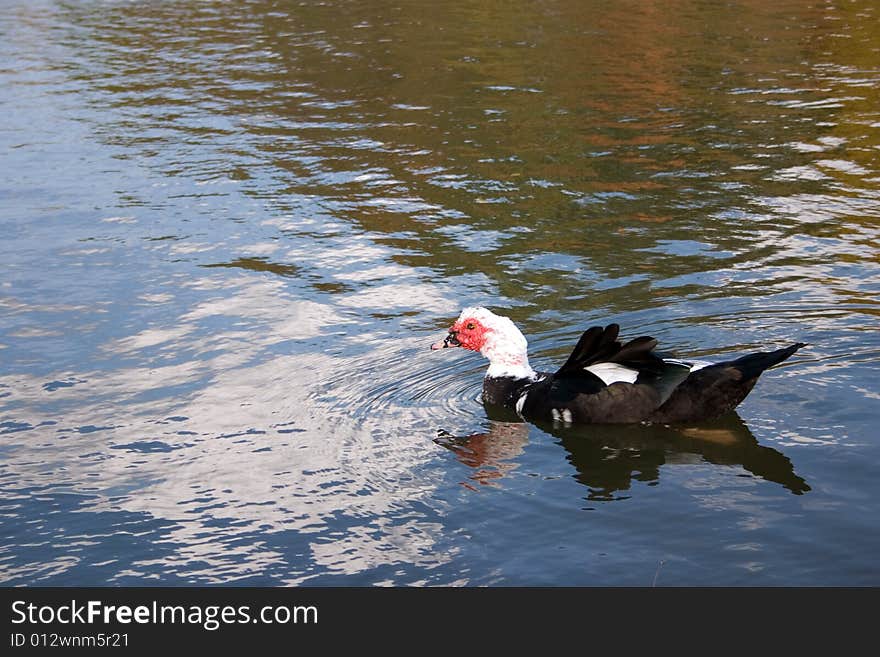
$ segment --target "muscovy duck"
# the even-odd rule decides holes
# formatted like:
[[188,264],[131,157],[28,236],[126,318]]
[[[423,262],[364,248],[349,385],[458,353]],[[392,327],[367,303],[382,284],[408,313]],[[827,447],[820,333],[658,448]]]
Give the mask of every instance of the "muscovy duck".
[[731,411],[747,396],[764,370],[787,359],[806,343],[798,342],[774,351],[753,353],[736,359],[713,364],[662,358],[653,352],[658,340],[648,336],[637,337],[623,344],[618,340],[619,326],[591,327],[583,333],[567,361],[554,373],[538,373],[529,366],[526,338],[509,318],[497,315],[482,306],[463,309],[444,340],[431,345],[431,349],[459,347],[479,352],[491,361],[483,383],[482,396],[484,403],[513,410],[523,419],[560,423],[564,425],[594,423],[678,423],[710,419]]

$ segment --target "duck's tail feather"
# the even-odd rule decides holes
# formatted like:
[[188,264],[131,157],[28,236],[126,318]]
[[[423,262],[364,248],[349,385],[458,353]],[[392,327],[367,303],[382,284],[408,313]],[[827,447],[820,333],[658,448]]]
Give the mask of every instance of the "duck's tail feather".
[[784,348],[770,352],[758,352],[730,361],[714,364],[691,372],[684,381],[677,386],[667,400],[649,417],[650,421],[668,423],[693,421],[721,415],[734,409],[751,391],[762,372],[788,358],[807,343],[798,342]]
[[797,342],[787,347],[777,350],[769,352],[760,352],[747,355],[735,360],[726,362],[721,364],[736,368],[741,372],[744,380],[754,379],[767,369],[782,362],[787,359],[802,347],[807,346],[807,343]]

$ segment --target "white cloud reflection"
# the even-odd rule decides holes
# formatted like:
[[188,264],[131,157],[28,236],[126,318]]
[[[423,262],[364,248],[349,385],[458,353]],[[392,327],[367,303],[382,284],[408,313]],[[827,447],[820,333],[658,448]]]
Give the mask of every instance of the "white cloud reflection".
[[[7,455],[5,479],[21,490],[45,485],[47,473],[55,490],[90,494],[87,511],[128,511],[170,521],[159,540],[171,555],[132,562],[115,577],[178,577],[189,582],[229,582],[270,572],[288,584],[306,581],[317,571],[350,575],[385,564],[404,563],[438,564],[452,557],[433,550],[441,526],[415,517],[398,522],[393,518],[415,500],[429,498],[433,489],[417,472],[434,454],[429,431],[413,431],[425,418],[404,403],[372,408],[368,419],[354,419],[345,413],[345,404],[371,405],[350,386],[353,359],[301,347],[301,342],[318,339],[352,321],[328,305],[289,297],[283,281],[252,275],[224,279],[219,288],[208,281],[191,281],[205,298],[184,311],[170,327],[168,321],[105,344],[103,350],[124,366],[83,372],[58,372],[56,378],[79,382],[47,392],[45,376],[1,375],[0,383],[13,392],[6,418],[21,418],[35,427],[3,437]],[[292,531],[315,538],[309,541],[308,559],[314,565],[288,563],[284,551],[248,537]],[[408,284],[389,284],[364,297],[380,305],[393,298],[435,298],[437,293]],[[34,565],[7,566],[5,577],[42,579],[89,558],[87,549],[79,556],[33,571]],[[375,369],[364,376],[382,376]],[[327,388],[327,380],[342,386]]]

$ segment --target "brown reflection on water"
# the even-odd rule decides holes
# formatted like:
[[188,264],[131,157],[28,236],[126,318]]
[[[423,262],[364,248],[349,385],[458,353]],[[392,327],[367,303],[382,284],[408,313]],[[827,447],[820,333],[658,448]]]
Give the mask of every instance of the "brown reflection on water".
[[472,434],[465,437],[457,437],[445,431],[441,430],[434,442],[451,450],[460,462],[474,469],[470,479],[481,485],[492,485],[518,467],[515,459],[521,455],[528,442],[529,425],[522,422],[508,422],[491,420],[489,432]]
[[[372,234],[377,243],[400,250],[395,262],[454,275],[478,272],[497,282],[499,295],[536,308],[554,308],[563,298],[569,306],[618,312],[660,305],[685,297],[710,299],[721,284],[727,297],[766,298],[797,290],[800,278],[833,290],[858,313],[866,295],[845,271],[813,280],[808,270],[792,275],[789,267],[816,263],[815,248],[832,244],[824,262],[876,263],[877,224],[876,115],[878,92],[875,45],[880,36],[870,7],[765,3],[710,7],[688,3],[467,3],[445,8],[387,2],[289,7],[256,0],[237,4],[197,3],[109,5],[94,13],[67,7],[85,60],[102,55],[79,75],[100,90],[92,102],[118,106],[125,120],[95,128],[104,139],[174,178],[184,176],[202,183],[228,182],[285,210],[301,211],[302,198],[316,199],[324,212]],[[162,145],[174,140],[211,153],[197,157],[163,154]]]

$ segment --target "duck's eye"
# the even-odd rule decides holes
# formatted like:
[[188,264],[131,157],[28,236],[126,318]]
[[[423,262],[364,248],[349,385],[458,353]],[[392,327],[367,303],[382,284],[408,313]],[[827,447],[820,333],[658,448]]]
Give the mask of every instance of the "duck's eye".
[[466,326],[467,330],[471,330],[475,329],[475,324],[473,323],[468,323]]

